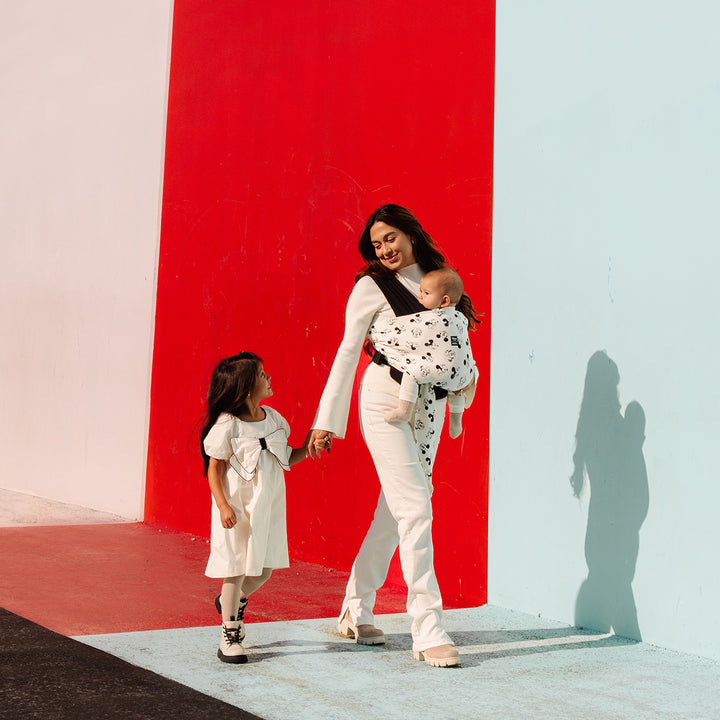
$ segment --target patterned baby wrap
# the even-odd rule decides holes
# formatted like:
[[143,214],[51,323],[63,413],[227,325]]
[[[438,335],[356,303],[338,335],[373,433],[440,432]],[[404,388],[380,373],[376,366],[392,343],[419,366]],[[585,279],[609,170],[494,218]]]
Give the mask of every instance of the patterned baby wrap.
[[452,391],[457,391],[467,386],[472,381],[474,364],[468,334],[468,319],[453,307],[449,307],[390,318],[377,318],[368,331],[376,350],[384,355],[390,365],[413,377],[420,384],[428,383]]

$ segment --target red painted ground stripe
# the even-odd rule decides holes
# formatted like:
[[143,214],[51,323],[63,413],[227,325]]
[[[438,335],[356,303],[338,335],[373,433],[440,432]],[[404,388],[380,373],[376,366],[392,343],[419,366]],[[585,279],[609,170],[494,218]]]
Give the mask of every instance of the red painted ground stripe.
[[[203,576],[208,553],[207,540],[186,533],[164,530],[144,524],[0,528],[0,606],[64,635],[78,635],[215,625],[219,621],[212,600],[219,591],[219,581]],[[270,581],[253,597],[246,616],[249,623],[335,616],[339,611],[349,573],[329,570],[314,564],[292,561],[289,569],[276,571]],[[405,588],[386,586],[378,596],[377,613],[405,612]]]

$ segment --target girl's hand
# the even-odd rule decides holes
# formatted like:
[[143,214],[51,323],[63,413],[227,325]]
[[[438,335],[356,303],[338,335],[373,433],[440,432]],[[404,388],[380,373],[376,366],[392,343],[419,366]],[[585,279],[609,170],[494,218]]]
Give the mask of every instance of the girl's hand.
[[223,528],[229,529],[235,526],[237,521],[235,512],[230,505],[227,505],[219,509]]
[[320,457],[321,452],[324,448],[329,453],[331,448],[332,442],[335,435],[330,431],[315,429],[308,434],[306,441],[306,445],[308,454],[311,459]]

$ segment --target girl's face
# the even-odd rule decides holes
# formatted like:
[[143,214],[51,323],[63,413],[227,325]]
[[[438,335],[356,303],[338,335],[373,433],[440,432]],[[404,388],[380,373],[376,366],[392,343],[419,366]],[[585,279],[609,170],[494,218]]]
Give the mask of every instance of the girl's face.
[[416,263],[413,244],[409,236],[400,230],[380,221],[374,224],[370,230],[370,238],[376,255],[383,265],[391,270],[396,271]]
[[273,392],[271,386],[271,378],[265,371],[262,363],[260,363],[254,386],[251,394],[251,398],[254,402],[259,404],[262,401],[272,396]]

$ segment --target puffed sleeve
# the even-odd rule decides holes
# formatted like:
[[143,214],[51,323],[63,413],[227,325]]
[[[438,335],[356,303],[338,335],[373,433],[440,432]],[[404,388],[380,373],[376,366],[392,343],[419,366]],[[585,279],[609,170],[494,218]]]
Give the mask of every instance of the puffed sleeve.
[[372,279],[367,276],[360,279],[355,285],[346,305],[345,329],[343,338],[336,355],[313,422],[312,428],[332,431],[339,439],[345,436],[354,380],[360,354],[370,326],[375,315],[387,305],[383,294]]
[[285,430],[287,437],[289,438],[291,430],[289,424],[285,418],[279,413],[275,410],[278,420],[278,426]]
[[277,429],[284,430],[286,439],[288,439],[289,444],[289,438],[291,431],[288,421],[279,412],[274,409],[267,406],[263,406],[267,414],[268,411],[272,415],[274,423]]
[[278,458],[286,471],[290,471],[290,457],[292,452],[292,448],[289,443],[289,437],[291,432],[289,424],[285,418],[278,412],[273,409],[272,410],[278,429],[283,430],[285,437],[285,447],[283,457]]
[[231,442],[231,432],[233,421],[231,415],[223,414],[213,426],[203,441],[205,451],[209,457],[221,460],[227,460],[233,453]]

